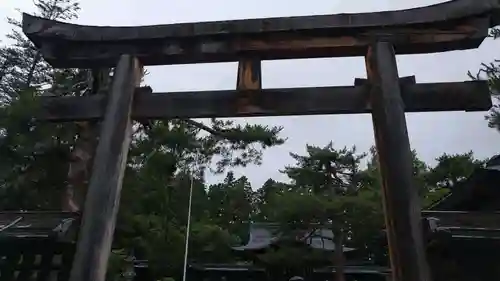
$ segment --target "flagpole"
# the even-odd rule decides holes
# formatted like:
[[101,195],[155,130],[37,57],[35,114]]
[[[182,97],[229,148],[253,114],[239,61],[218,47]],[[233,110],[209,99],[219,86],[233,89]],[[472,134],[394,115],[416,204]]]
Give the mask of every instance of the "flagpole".
[[192,199],[193,191],[194,179],[191,171],[190,176],[190,187],[189,196],[187,220],[186,232],[185,245],[184,261],[183,276],[183,281],[186,281],[187,271],[188,252],[189,246],[189,241],[190,229],[191,219]]

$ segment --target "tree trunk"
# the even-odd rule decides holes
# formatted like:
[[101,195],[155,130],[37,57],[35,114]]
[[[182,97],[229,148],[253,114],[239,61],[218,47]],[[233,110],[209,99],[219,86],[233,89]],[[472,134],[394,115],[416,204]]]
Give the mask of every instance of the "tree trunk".
[[[98,122],[81,122],[77,124],[79,128],[78,138],[71,153],[68,174],[68,183],[64,192],[62,206],[63,211],[78,212],[82,209],[87,191],[88,182],[90,178],[90,173],[92,166],[93,157],[97,146]],[[109,69],[98,70],[92,71],[92,76],[90,88],[90,94],[95,94],[99,91],[105,91],[109,85]]]
[[33,60],[33,62],[28,73],[28,76],[27,76],[25,88],[29,88],[32,82],[36,68],[41,59],[41,54],[38,50]]
[[6,74],[9,63],[9,59],[7,58],[4,62],[0,68],[0,83],[3,79],[3,78]]
[[333,231],[335,232],[334,233],[335,250],[334,254],[335,276],[335,280],[338,281],[345,281],[345,259],[343,251],[344,250],[343,245],[343,232],[341,229],[337,229]]
[[83,205],[88,183],[90,176],[91,165],[96,146],[96,124],[92,124],[89,122],[83,122],[78,124],[79,128],[79,133],[78,138],[72,151],[71,152],[68,176],[68,183],[63,196],[63,211],[68,211],[75,212],[80,211]]

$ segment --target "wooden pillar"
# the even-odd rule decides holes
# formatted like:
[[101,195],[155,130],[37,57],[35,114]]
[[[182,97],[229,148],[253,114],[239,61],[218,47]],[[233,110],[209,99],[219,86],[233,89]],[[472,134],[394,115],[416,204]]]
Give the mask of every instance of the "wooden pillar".
[[237,83],[236,87],[238,91],[238,97],[235,106],[237,112],[241,113],[256,112],[260,112],[264,110],[258,107],[255,102],[255,92],[252,92],[252,90],[257,90],[262,89],[261,61],[256,58],[246,57],[239,60],[238,66]]
[[378,42],[370,46],[366,58],[366,66],[371,89],[370,96],[372,111],[372,117],[381,176],[383,193],[383,201],[393,281],[426,281],[430,280],[426,261],[420,215],[421,210],[418,193],[413,181],[412,158],[406,124],[403,101],[401,95],[395,52],[391,43],[385,42]]
[[238,90],[257,90],[262,88],[261,69],[261,60],[254,58],[245,58],[240,60],[238,64],[237,87]]
[[102,123],[99,141],[94,159],[94,164],[84,207],[83,217],[76,251],[70,277],[70,281],[104,281],[111,248],[119,204],[122,181],[124,174],[131,137],[131,116],[133,96],[136,87],[141,79],[142,71],[137,60],[133,56],[123,55],[120,59],[114,75],[103,123]]

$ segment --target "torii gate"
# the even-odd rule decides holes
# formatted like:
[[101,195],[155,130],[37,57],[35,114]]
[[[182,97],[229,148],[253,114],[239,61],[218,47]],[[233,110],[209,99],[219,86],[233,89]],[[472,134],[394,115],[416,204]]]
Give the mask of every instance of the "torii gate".
[[[396,54],[418,54],[477,48],[488,35],[488,29],[499,22],[500,0],[455,0],[437,5],[400,11],[227,21],[134,27],[103,27],[83,26],[53,21],[24,14],[22,29],[40,50],[45,60],[56,68],[93,68],[116,67],[109,96],[67,97],[48,97],[42,99],[43,113],[39,118],[55,122],[103,119],[99,141],[85,205],[81,229],[70,281],[104,281],[119,202],[121,186],[131,135],[131,119],[153,119],[268,116],[371,113],[382,176],[383,197],[393,277],[394,281],[430,281],[423,243],[417,191],[412,182],[411,156],[404,112],[465,111],[487,110],[492,106],[486,81],[416,84],[414,77],[399,78],[396,63]],[[273,89],[261,89],[261,61],[265,60],[349,56],[365,56],[368,79],[357,79],[355,86]],[[218,62],[239,61],[238,78],[236,90],[171,93],[152,93],[151,88],[137,88],[142,66]]]

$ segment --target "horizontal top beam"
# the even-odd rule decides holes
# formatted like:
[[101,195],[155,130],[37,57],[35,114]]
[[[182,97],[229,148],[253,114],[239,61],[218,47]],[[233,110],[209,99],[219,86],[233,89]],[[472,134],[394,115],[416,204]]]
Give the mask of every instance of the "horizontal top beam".
[[[223,21],[128,27],[110,27],[84,26],[59,22],[24,14],[23,19],[23,31],[42,51],[44,58],[56,67],[99,67],[114,66],[119,56],[125,53],[132,54],[138,57],[144,65],[174,64],[235,61],[243,54],[249,53],[262,59],[281,59],[363,55],[367,45],[376,38],[395,41],[396,52],[400,54],[424,53],[473,48],[478,47],[486,35],[489,27],[497,24],[500,13],[500,0],[455,0],[435,5],[407,10],[351,14],[343,14]],[[483,19],[480,25],[471,21],[479,18]]]
[[499,0],[453,0],[446,2],[429,6],[404,10],[348,14],[339,14],[308,16],[251,19],[224,21],[189,23],[144,26],[112,27],[86,26],[59,22],[24,14],[23,23],[23,29],[26,34],[36,37],[56,38],[60,40],[77,41],[118,41],[127,40],[173,38],[180,37],[206,36],[236,34],[261,34],[259,33],[322,30],[363,28],[378,27],[401,26],[417,24],[428,24],[451,21],[465,18],[479,16],[497,11],[500,7]]

